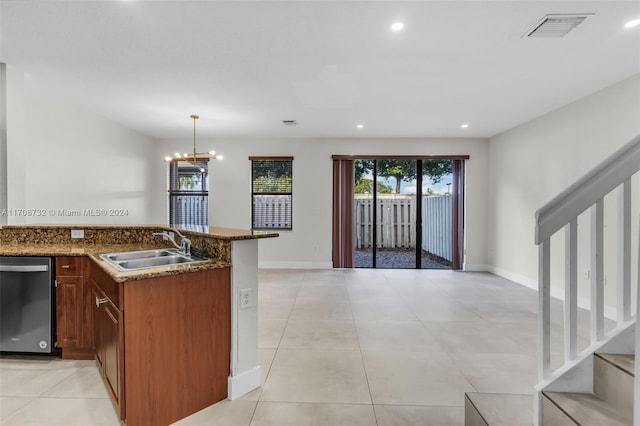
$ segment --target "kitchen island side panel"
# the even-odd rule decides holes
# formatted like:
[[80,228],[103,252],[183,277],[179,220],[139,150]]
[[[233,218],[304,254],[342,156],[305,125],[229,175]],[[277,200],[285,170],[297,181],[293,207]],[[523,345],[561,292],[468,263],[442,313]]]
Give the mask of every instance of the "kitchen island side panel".
[[227,397],[227,383],[230,361],[230,268],[220,268],[179,275],[129,282],[124,285],[125,308],[125,349],[126,418],[128,426],[149,425],[167,425],[194,413]]
[[228,398],[234,400],[261,386],[261,370],[258,357],[258,240],[233,240],[231,253],[232,261],[232,279],[231,308],[232,328],[231,373],[229,377],[229,385]]

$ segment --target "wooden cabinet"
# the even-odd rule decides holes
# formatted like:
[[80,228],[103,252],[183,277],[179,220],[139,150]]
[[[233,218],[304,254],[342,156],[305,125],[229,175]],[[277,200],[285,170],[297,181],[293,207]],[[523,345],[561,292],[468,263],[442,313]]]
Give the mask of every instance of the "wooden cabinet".
[[92,344],[93,337],[92,333],[91,320],[90,290],[86,284],[86,280],[84,274],[86,263],[85,257],[68,257],[56,257],[56,324],[57,346],[61,348],[63,359],[93,359]]
[[124,394],[124,313],[117,304],[118,300],[114,301],[108,296],[122,285],[114,282],[105,272],[93,266],[90,276],[92,304],[93,330],[93,349],[97,364],[120,419],[125,419]]
[[92,264],[89,279],[92,299],[93,345],[95,358],[118,415],[129,426],[162,426],[171,424],[227,397],[227,383],[230,367],[231,329],[230,284],[230,268],[217,269],[116,283],[100,265]]
[[228,376],[230,371],[231,317],[230,268],[222,268],[128,282],[124,286],[125,318],[125,346],[126,420],[128,426],[162,426],[171,424],[227,397]]

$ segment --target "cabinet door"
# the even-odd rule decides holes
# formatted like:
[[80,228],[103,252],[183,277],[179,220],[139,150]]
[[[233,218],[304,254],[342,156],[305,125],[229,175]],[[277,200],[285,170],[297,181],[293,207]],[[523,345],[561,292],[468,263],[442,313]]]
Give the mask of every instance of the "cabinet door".
[[102,342],[104,346],[104,356],[103,363],[104,379],[115,402],[118,406],[122,403],[121,398],[122,380],[120,372],[122,368],[121,361],[120,330],[122,323],[122,311],[117,310],[109,301],[101,306],[101,314],[103,319],[102,330]]
[[57,346],[63,349],[62,356],[66,359],[93,359],[92,346],[91,295],[91,290],[83,274],[87,268],[83,257],[56,257],[56,320]]
[[97,282],[93,280],[91,287],[93,303],[93,341],[95,358],[120,419],[124,419],[124,376],[123,372],[124,364],[123,338],[124,332],[123,312],[118,309],[104,293]]
[[104,339],[103,334],[105,318],[101,308],[98,302],[104,295],[96,285],[95,283],[92,283],[91,289],[92,301],[93,339],[93,347],[95,358],[98,364],[99,370],[104,371]]
[[82,339],[84,304],[84,291],[83,278],[79,276],[66,276],[56,278],[57,285],[56,292],[57,338],[58,346],[62,348],[75,348],[80,345]]

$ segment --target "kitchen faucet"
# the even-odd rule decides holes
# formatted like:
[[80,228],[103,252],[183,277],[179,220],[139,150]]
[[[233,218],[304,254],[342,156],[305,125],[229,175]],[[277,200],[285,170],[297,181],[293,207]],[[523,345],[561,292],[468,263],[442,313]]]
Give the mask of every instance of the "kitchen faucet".
[[191,257],[191,246],[192,248],[191,240],[182,234],[176,229],[172,227],[172,231],[176,233],[181,239],[181,243],[179,246],[176,242],[172,234],[166,231],[151,234],[154,236],[161,236],[165,239],[170,241],[175,247],[179,249],[181,253]]

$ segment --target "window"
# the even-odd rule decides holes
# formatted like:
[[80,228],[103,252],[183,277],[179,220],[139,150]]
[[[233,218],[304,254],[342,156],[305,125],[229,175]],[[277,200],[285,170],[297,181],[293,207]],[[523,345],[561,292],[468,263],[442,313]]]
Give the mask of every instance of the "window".
[[171,161],[169,165],[169,224],[173,227],[196,230],[206,230],[208,226],[208,161],[199,161],[195,163],[183,161]]
[[288,230],[292,229],[292,165],[293,157],[249,157],[252,163],[252,229],[277,229]]

